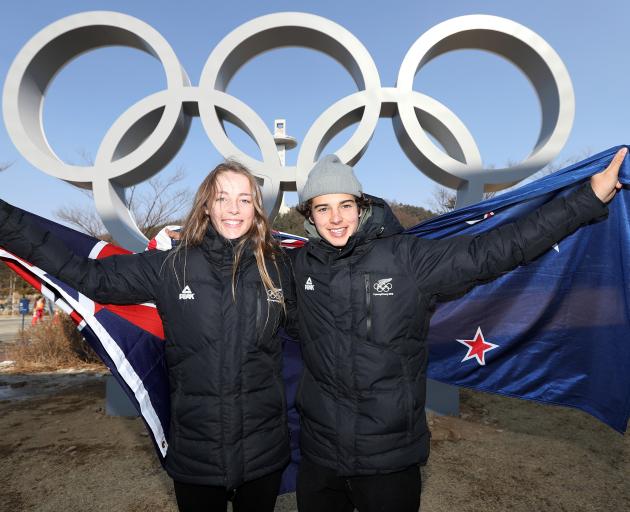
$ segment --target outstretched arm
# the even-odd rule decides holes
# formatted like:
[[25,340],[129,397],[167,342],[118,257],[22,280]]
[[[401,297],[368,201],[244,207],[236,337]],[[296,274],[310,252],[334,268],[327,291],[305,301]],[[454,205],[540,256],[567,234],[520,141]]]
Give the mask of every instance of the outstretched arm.
[[415,238],[410,245],[410,259],[419,287],[426,293],[443,298],[458,296],[478,284],[491,280],[523,263],[529,262],[548,250],[551,246],[583,225],[607,215],[606,202],[610,201],[621,187],[618,178],[619,169],[628,150],[624,148],[618,152],[605,170],[593,176],[590,181],[569,196],[556,198],[519,220],[474,237],[465,236],[442,240],[426,240]]
[[98,302],[124,304],[144,302],[155,299],[160,266],[165,254],[157,252],[116,256],[95,260],[79,256],[72,251],[61,241],[55,238],[51,233],[29,219],[24,212],[0,200],[0,246],[37,266]]

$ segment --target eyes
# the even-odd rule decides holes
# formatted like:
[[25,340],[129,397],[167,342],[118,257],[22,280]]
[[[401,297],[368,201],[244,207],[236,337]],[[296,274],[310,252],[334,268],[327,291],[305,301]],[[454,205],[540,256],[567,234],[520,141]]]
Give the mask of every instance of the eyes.
[[[252,204],[252,200],[246,197],[242,197],[238,199],[238,204],[244,206],[250,205]],[[229,200],[226,196],[217,196],[219,197],[215,198],[215,203],[225,205],[223,204],[228,204]]]
[[[356,202],[350,201],[339,205],[338,209],[341,214],[345,214],[354,213],[357,208]],[[333,210],[330,206],[323,206],[314,208],[314,214],[320,216],[328,214]]]

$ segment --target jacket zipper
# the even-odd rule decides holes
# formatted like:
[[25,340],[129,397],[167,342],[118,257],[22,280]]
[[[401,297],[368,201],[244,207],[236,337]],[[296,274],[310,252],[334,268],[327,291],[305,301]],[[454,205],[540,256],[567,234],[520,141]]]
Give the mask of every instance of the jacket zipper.
[[366,305],[367,313],[366,326],[367,328],[366,333],[367,341],[371,341],[372,321],[371,302],[370,283],[370,279],[369,274],[365,274],[364,277],[365,287]]
[[[219,343],[219,362],[220,366],[219,379],[220,414],[221,447],[221,461],[223,468],[225,485],[227,488],[231,478],[228,466],[226,453],[225,424],[225,418],[226,406],[224,402],[224,387],[225,383],[224,378],[224,367],[226,355],[225,352],[226,343]],[[223,291],[224,293],[226,284],[223,280]],[[225,263],[222,268],[222,276],[224,273]]]

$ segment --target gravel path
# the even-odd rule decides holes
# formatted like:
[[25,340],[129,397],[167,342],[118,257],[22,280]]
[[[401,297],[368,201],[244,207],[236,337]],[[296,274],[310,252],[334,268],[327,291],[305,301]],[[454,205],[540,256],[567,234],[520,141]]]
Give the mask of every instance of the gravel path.
[[[463,390],[460,417],[433,417],[430,421],[433,433],[431,462],[423,471],[422,512],[585,511],[630,511],[630,438],[619,434],[579,411],[541,405]],[[0,372],[0,392],[8,399],[0,400],[0,511],[102,511],[135,512],[176,511],[171,483],[159,464],[141,420],[106,416],[104,412],[104,378],[94,374],[9,375]],[[279,498],[276,510],[286,512],[296,510],[294,495]],[[23,396],[15,400],[18,389]]]

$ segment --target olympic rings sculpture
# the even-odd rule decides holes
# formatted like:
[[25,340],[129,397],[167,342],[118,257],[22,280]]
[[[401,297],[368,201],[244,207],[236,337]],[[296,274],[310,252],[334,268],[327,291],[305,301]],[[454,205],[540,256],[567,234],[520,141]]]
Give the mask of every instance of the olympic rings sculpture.
[[[561,151],[571,130],[575,108],[573,87],[567,70],[557,53],[537,34],[512,20],[486,15],[463,16],[440,23],[419,37],[404,56],[395,87],[382,87],[376,66],[364,45],[345,28],[323,17],[305,13],[276,13],[253,19],[230,32],[211,52],[202,71],[198,86],[193,86],[169,44],[155,29],[138,19],[122,13],[97,11],[72,15],[50,24],[29,40],[16,57],[8,73],[3,94],[4,121],[14,145],[29,162],[42,171],[80,187],[93,189],[97,211],[113,237],[131,250],[142,250],[146,244],[125,203],[124,189],[147,179],[162,170],[181,148],[187,136],[192,117],[198,116],[209,139],[223,157],[237,158],[254,172],[261,184],[266,209],[271,217],[276,216],[284,190],[300,190],[326,144],[345,127],[358,124],[350,139],[335,152],[342,161],[354,165],[363,156],[380,117],[390,117],[401,148],[418,169],[443,186],[457,189],[458,206],[479,201],[484,191],[499,190],[521,180],[545,166]],[[437,56],[456,49],[484,49],[505,57],[524,72],[534,87],[541,104],[542,122],[538,139],[529,157],[511,168],[485,169],[473,137],[456,115],[438,101],[413,90],[413,78],[422,67]],[[108,130],[99,147],[93,166],[71,165],[60,160],[48,144],[40,118],[46,91],[59,69],[83,52],[110,45],[138,48],[159,60],[166,76],[166,88],[137,102],[123,113]],[[296,46],[319,50],[341,63],[354,80],[358,91],[336,102],[316,119],[302,142],[295,166],[281,166],[271,130],[249,106],[226,92],[229,82],[245,63],[268,49]],[[241,152],[226,135],[222,122],[228,120],[249,134],[261,151],[261,160]],[[443,149],[433,143],[428,133],[440,143]]]

